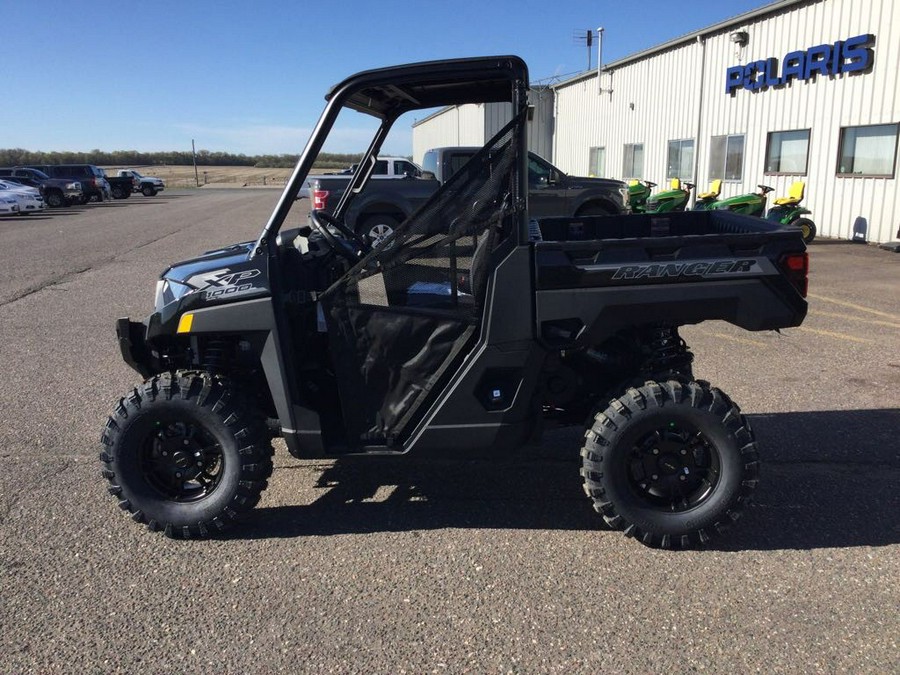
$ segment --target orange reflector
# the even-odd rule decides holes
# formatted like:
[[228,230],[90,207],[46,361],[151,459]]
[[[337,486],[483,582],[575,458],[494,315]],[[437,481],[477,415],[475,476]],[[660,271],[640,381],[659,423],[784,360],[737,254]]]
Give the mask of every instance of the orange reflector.
[[187,313],[181,316],[177,329],[177,333],[188,333],[191,331],[193,318],[194,315],[191,313]]

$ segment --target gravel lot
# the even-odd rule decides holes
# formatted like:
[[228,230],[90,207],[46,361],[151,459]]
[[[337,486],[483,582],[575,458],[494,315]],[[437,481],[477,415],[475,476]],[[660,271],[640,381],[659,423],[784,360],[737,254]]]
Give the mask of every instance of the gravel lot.
[[730,535],[710,550],[676,553],[650,550],[604,529],[581,492],[576,457],[581,431],[554,432],[541,451],[512,461],[295,461],[278,442],[271,486],[247,523],[224,540],[173,542],[132,523],[107,495],[97,459],[99,431],[112,403],[138,379],[119,357],[112,323],[119,316],[143,317],[151,308],[155,279],[165,265],[214,247],[256,236],[278,196],[275,190],[173,192],[0,222],[0,654],[0,671],[9,673],[96,672],[445,672],[900,672],[900,498],[900,256],[866,246],[824,241],[811,245],[810,315],[804,326],[779,333],[748,333],[722,323],[703,324],[683,331],[696,356],[696,373],[727,391],[751,418],[765,461],[755,504]]

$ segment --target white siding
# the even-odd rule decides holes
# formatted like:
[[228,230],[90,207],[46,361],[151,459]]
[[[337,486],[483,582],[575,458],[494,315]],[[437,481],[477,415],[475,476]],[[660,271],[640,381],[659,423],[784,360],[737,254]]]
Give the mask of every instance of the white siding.
[[696,43],[633,64],[609,74],[603,74],[602,83],[605,92],[598,94],[596,75],[557,90],[556,137],[553,162],[566,172],[583,175],[589,171],[589,147],[606,147],[606,177],[622,178],[624,145],[638,143],[644,144],[644,178],[661,184],[665,179],[667,140],[695,139],[698,119],[698,98],[689,83],[694,72],[699,80],[702,47]]
[[[413,158],[418,164],[428,149],[446,146],[481,146],[511,120],[511,103],[490,103],[481,105],[466,105],[458,107],[449,107],[415,124],[413,130]],[[554,121],[552,113],[554,96],[552,91],[546,88],[537,88],[529,91],[529,103],[535,107],[534,119],[528,125],[529,149],[549,160],[552,154]]]
[[428,149],[445,146],[482,146],[485,140],[485,106],[480,104],[470,104],[462,106],[447,108],[416,124],[413,129],[413,161],[420,164],[425,153]]
[[[552,90],[542,87],[530,89],[528,97],[529,104],[534,107],[534,114],[528,125],[528,146],[529,150],[551,161],[553,137],[553,104],[554,96]],[[512,108],[510,103],[493,103],[485,105],[485,137],[482,142],[486,142],[511,120]]]
[[[695,178],[702,192],[708,183],[710,138],[715,135],[745,134],[745,144],[742,180],[723,184],[723,198],[755,190],[758,183],[772,185],[781,196],[798,177],[764,175],[767,134],[771,131],[810,129],[809,167],[804,179],[807,185],[805,203],[823,236],[853,238],[854,227],[865,226],[867,240],[881,242],[897,238],[900,225],[900,194],[896,162],[894,178],[840,178],[835,175],[841,127],[900,122],[900,98],[897,66],[900,62],[900,4],[894,0],[818,0],[726,28],[716,34],[623,65],[602,77],[603,87],[614,91],[598,95],[596,74],[556,86],[556,130],[553,162],[569,173],[587,172],[590,146],[606,147],[607,175],[620,178],[624,143],[644,143],[644,178],[661,184],[665,181],[667,141],[694,137],[699,170]],[[738,90],[732,97],[725,93],[725,71],[731,66],[776,56],[781,62],[786,53],[867,33],[876,35],[874,68],[868,73],[831,76],[755,92]],[[741,49],[731,41],[730,34],[739,30],[749,33],[749,43]]]

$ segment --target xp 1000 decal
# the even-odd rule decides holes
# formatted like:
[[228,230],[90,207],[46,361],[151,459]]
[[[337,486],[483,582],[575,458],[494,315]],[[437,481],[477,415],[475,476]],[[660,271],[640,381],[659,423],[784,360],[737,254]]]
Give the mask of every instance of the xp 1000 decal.
[[230,297],[245,294],[257,289],[251,280],[261,275],[261,271],[257,269],[250,269],[233,272],[227,268],[197,275],[187,280],[187,284],[203,292],[205,299],[210,300],[226,296]]

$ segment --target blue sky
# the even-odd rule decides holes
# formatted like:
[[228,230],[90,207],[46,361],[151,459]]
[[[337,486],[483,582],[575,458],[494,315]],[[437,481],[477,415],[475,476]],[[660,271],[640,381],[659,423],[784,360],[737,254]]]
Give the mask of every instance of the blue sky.
[[[527,61],[533,81],[583,71],[587,66],[586,48],[572,39],[575,31],[603,26],[605,63],[766,4],[766,0],[712,0],[627,2],[604,0],[489,0],[341,2],[311,1],[217,0],[91,3],[54,0],[1,0],[4,93],[0,97],[0,148],[16,147],[31,150],[185,150],[195,138],[198,149],[251,154],[300,152],[323,106],[323,96],[330,86],[359,70],[416,61],[493,54],[518,54]],[[363,149],[350,137],[326,149],[353,153]],[[411,149],[397,146],[391,151],[407,155]]]

